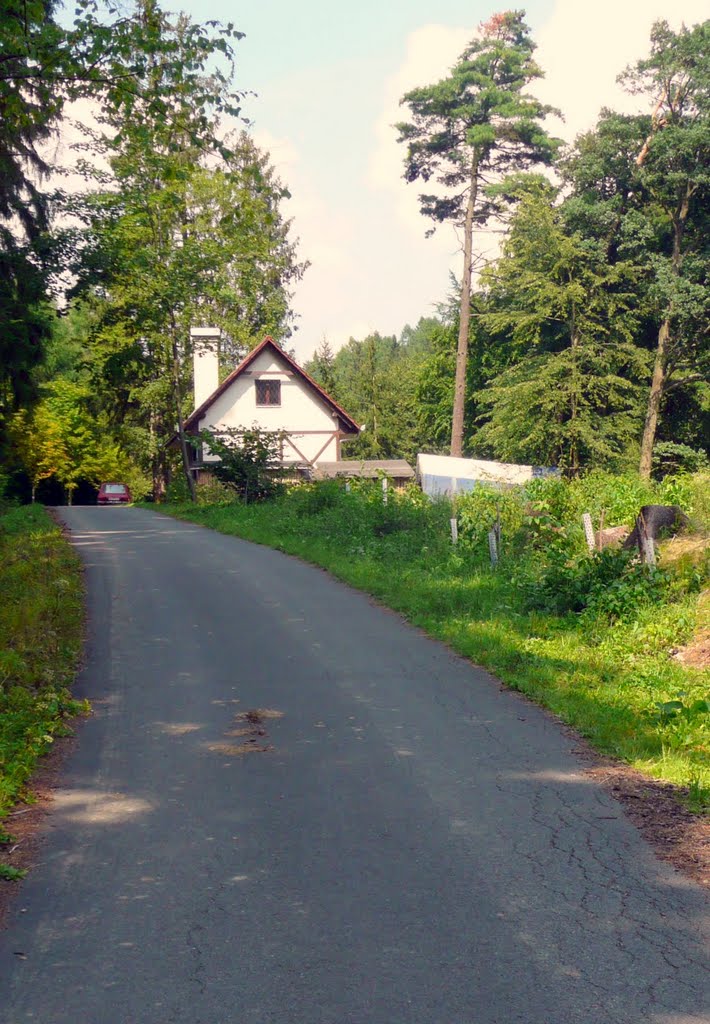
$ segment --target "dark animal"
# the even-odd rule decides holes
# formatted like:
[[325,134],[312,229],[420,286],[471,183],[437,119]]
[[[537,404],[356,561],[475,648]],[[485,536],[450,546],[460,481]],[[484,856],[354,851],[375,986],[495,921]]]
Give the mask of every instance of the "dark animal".
[[665,531],[672,532],[677,532],[688,525],[689,521],[679,506],[653,505],[642,506],[633,530],[624,543],[622,548],[629,549],[639,546],[641,523],[641,519],[650,539],[655,540]]

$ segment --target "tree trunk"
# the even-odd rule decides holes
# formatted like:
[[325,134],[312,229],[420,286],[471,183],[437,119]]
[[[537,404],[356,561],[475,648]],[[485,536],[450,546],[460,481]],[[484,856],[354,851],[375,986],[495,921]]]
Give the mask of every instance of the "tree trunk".
[[178,425],[178,430],[184,475],[189,489],[190,499],[194,504],[196,500],[196,485],[190,469],[190,462],[182,412],[180,381],[180,366],[177,342],[177,327],[173,324],[172,337],[173,379],[174,394]]
[[472,264],[472,242],[474,213],[477,198],[478,172],[478,153],[474,152],[471,170],[470,188],[466,212],[464,231],[464,261],[460,300],[460,319],[457,350],[454,398],[450,455],[461,457],[463,452],[464,417],[466,390],[466,379],[470,315]]
[[661,325],[658,335],[658,341],[641,446],[641,454],[639,472],[642,479],[650,479],[652,470],[652,457],[654,444],[666,379],[666,365],[667,353],[670,342],[670,318],[666,318]]
[[[641,455],[639,473],[642,478],[650,479],[652,468],[652,457],[661,405],[666,385],[670,376],[669,367],[669,353],[671,346],[671,320],[673,309],[672,298],[669,307],[659,330],[657,347],[641,446]],[[682,241],[692,193],[691,185],[687,182],[685,191],[673,216],[673,237],[672,270],[673,277],[677,278],[680,274]]]
[[578,477],[580,468],[579,461],[579,443],[577,431],[579,389],[579,378],[577,356],[579,341],[576,329],[576,314],[573,306],[571,329],[572,379],[572,387],[570,409],[570,419],[572,424],[571,441],[569,452],[569,475],[573,478]]

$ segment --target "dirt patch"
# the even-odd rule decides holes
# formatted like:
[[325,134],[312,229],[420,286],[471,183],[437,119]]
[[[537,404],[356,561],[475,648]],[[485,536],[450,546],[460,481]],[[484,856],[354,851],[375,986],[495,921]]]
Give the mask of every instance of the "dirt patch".
[[696,639],[690,644],[675,654],[676,659],[685,665],[700,669],[710,668],[710,630],[707,634],[703,635]]
[[627,766],[609,763],[588,769],[588,774],[621,803],[627,815],[653,849],[658,857],[706,888],[710,889],[710,816],[692,813],[683,803],[687,796],[687,789],[647,777]]
[[[72,752],[77,741],[76,732],[70,736],[57,738],[49,751],[41,760],[31,780],[32,803],[19,802],[0,823],[0,827],[14,838],[8,843],[0,843],[0,861],[22,871],[28,871],[37,863],[44,835],[43,825],[46,817],[52,806],[54,791],[62,784],[61,776],[65,760]],[[22,882],[0,879],[0,929],[4,927],[10,908],[21,892]],[[75,731],[82,723],[75,720],[73,727]]]
[[260,725],[266,719],[275,719],[282,718],[284,713],[277,710],[265,708],[258,708],[245,711],[240,713],[235,716],[235,721],[245,721],[255,725]]
[[207,747],[210,751],[228,756],[241,756],[256,752],[263,753],[273,751],[274,747],[267,743],[260,743],[259,740],[268,737],[264,722],[269,719],[277,719],[283,717],[283,712],[272,709],[260,708],[241,712],[234,716],[234,722],[237,727],[226,730],[224,735],[229,738],[248,738],[243,744],[236,744],[222,741],[206,743]]
[[257,745],[255,738],[246,743],[237,745],[224,742],[209,743],[207,747],[210,751],[230,756],[240,756],[253,753],[261,753],[270,751],[274,748],[268,745]]

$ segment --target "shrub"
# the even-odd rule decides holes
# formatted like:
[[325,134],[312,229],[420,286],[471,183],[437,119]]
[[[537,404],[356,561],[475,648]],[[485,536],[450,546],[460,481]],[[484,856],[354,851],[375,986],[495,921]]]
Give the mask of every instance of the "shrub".
[[662,479],[669,475],[673,475],[681,473],[694,473],[708,470],[709,464],[707,453],[702,450],[696,450],[687,445],[671,442],[662,442],[654,445],[652,460],[654,477]]
[[327,509],[332,509],[339,506],[345,493],[344,483],[338,480],[328,480],[312,483],[297,484],[290,491],[288,495],[288,504],[296,512],[306,516],[318,515]]
[[591,514],[596,528],[599,523],[603,512],[605,526],[627,525],[632,527],[639,511],[643,505],[656,503],[657,499],[657,488],[652,482],[644,481],[636,474],[614,475],[601,470],[594,470],[583,477],[570,483],[570,488],[574,496],[574,506],[578,515],[587,512]]
[[601,616],[610,622],[633,615],[641,607],[656,599],[669,589],[670,579],[668,574],[659,568],[642,565],[637,562],[633,552],[610,548],[570,562],[563,554],[553,552],[545,566],[538,572],[523,571],[516,576],[515,582],[522,594],[527,609],[544,611],[559,615],[587,611],[590,616]]
[[479,485],[472,490],[456,497],[454,504],[454,508],[458,523],[459,541],[464,547],[476,547],[485,542],[489,531],[495,527],[500,515],[501,535],[504,543],[517,534],[523,524],[525,516],[525,493],[519,488],[499,489],[486,485]]
[[710,532],[710,472],[704,472],[685,478],[689,491],[688,506],[684,509],[689,515],[693,524],[702,531]]
[[246,503],[266,500],[274,497],[283,492],[282,478],[285,472],[280,467],[281,451],[283,444],[283,432],[262,430],[256,427],[248,428],[224,428],[219,432],[204,430],[200,432],[199,439],[220,461],[214,464],[213,472],[218,479],[232,489]]
[[578,504],[579,498],[570,482],[560,477],[535,478],[525,486],[525,494],[529,502],[538,509],[548,514],[552,521],[557,525],[565,525],[578,518],[579,512]]

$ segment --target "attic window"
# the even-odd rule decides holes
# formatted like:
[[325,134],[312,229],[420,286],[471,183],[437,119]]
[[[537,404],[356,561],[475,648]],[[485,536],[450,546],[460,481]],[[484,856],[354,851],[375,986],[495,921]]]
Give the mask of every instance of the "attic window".
[[257,406],[281,406],[281,380],[263,379],[255,381],[256,391],[256,402]]

